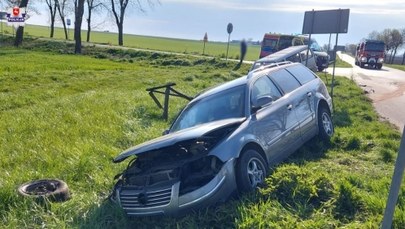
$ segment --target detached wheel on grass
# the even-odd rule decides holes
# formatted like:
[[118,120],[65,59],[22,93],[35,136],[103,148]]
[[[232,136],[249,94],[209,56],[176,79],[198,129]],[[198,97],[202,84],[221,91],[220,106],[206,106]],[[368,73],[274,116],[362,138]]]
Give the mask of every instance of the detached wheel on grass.
[[321,140],[325,142],[329,142],[334,132],[334,129],[332,120],[331,115],[329,110],[323,106],[322,105],[319,109],[318,118],[319,136]]
[[261,155],[257,151],[252,149],[249,149],[242,153],[237,163],[236,168],[236,176],[238,187],[240,192],[249,192],[264,184],[267,173],[267,165],[265,161]]
[[22,184],[18,189],[18,192],[23,196],[31,197],[39,199],[45,198],[51,201],[56,202],[62,202],[68,200],[70,196],[69,190],[67,185],[64,181],[57,179],[44,179],[40,180],[36,180]]

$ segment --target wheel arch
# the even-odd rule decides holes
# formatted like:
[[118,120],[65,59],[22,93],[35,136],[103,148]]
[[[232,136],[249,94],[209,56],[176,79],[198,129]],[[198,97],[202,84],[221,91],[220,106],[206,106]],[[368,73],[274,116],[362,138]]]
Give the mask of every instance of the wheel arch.
[[256,150],[262,157],[265,161],[267,167],[268,169],[269,163],[268,159],[263,149],[258,143],[254,142],[248,142],[248,143],[244,145],[244,146],[239,154],[238,158],[245,152],[250,149]]

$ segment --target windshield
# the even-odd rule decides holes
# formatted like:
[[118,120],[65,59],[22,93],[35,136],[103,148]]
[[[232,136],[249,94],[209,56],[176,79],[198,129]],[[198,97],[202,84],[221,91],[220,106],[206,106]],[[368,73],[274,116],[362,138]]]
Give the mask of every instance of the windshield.
[[[315,39],[311,38],[310,49],[312,49],[314,51],[322,51],[322,49],[319,45]],[[308,45],[309,38],[306,38],[305,36],[304,40],[304,44],[307,45]]]
[[377,43],[367,42],[365,46],[365,51],[379,51],[383,52],[384,50],[384,43]]
[[197,101],[194,103],[189,105],[180,115],[173,124],[170,132],[174,132],[201,124],[210,122],[229,118],[233,118],[244,117],[244,110],[245,86],[238,86],[212,95]]
[[262,51],[270,52],[274,52],[276,50],[278,39],[276,38],[264,38],[262,44]]

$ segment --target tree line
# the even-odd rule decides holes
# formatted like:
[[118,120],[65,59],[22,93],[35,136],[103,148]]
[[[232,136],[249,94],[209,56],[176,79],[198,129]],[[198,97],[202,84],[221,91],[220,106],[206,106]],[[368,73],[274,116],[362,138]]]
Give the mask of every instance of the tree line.
[[[399,50],[404,46],[405,40],[405,28],[401,29],[383,29],[385,30],[379,32],[377,31],[373,31],[368,34],[367,39],[378,40],[383,41],[385,44],[385,50],[388,58],[386,62],[386,63],[391,64],[393,64],[398,50]],[[352,54],[353,55],[355,55],[356,49],[357,44],[347,44],[346,47],[346,51]],[[402,55],[402,59],[401,64],[404,65],[405,61],[405,49]]]
[[[75,53],[81,53],[81,29],[84,13],[86,9],[87,34],[86,41],[89,43],[92,29],[92,18],[94,14],[101,14],[105,13],[108,15],[112,15],[118,30],[118,43],[121,47],[124,43],[123,39],[124,25],[124,21],[127,10],[131,8],[140,12],[145,12],[147,7],[151,8],[160,3],[160,0],[72,0],[11,0],[6,0],[6,4],[10,7],[17,6],[21,8],[26,7],[30,4],[30,8],[35,14],[35,3],[45,3],[47,7],[50,17],[50,37],[54,38],[55,21],[58,19],[62,24],[66,41],[68,38],[67,17],[70,13],[74,13],[74,29]],[[18,46],[23,42],[24,27],[20,26],[17,30],[14,45]]]

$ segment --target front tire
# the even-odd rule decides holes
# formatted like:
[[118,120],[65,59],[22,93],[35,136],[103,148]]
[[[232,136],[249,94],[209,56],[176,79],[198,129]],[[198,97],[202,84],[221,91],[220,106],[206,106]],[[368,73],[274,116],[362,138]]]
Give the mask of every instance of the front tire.
[[331,114],[329,110],[323,106],[319,108],[318,116],[318,120],[319,136],[321,140],[325,142],[329,142],[334,132],[334,130],[333,123],[331,118]]
[[249,192],[254,190],[258,187],[264,184],[267,173],[267,163],[260,154],[260,153],[253,149],[248,149],[242,153],[237,163],[236,168],[236,178],[239,191],[243,193],[245,192]]
[[376,67],[379,71],[382,67],[382,64],[377,64]]

